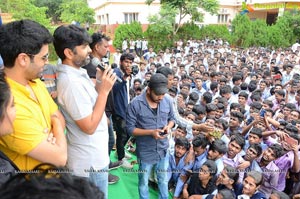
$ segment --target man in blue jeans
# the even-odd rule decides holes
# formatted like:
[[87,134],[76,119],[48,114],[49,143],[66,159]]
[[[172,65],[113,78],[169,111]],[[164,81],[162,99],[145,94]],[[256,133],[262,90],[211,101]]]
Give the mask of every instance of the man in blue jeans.
[[89,45],[91,39],[87,31],[80,27],[73,25],[62,25],[55,30],[54,35],[54,45],[56,53],[63,62],[57,66],[57,91],[58,95],[57,99],[62,112],[66,119],[68,150],[68,155],[67,168],[71,170],[73,175],[86,178],[95,184],[104,194],[104,198],[108,199],[108,167],[110,160],[108,154],[108,124],[105,109],[108,95],[116,80],[116,76],[108,66],[103,72],[97,68],[96,78],[96,84],[93,83],[83,66],[89,63],[91,50]]
[[139,165],[138,182],[139,195],[141,199],[149,199],[148,184],[148,179],[153,167],[157,175],[159,192],[159,198],[164,199],[168,199],[168,178],[167,171],[169,163],[169,158],[167,154],[168,142],[167,134],[174,124],[174,114],[171,101],[163,97],[168,90],[167,86],[168,82],[167,78],[161,74],[154,74],[151,78],[146,91],[132,100],[132,101],[128,106],[126,114],[126,128],[128,133],[136,137],[136,152]]

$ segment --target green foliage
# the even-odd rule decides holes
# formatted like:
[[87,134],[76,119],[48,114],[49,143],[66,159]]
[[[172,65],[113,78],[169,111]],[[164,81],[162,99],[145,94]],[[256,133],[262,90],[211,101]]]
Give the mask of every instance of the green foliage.
[[269,43],[268,30],[268,26],[265,21],[264,21],[260,19],[252,22],[251,23],[253,33],[253,37],[251,39],[250,37],[251,41],[250,45],[253,46],[258,46],[267,47]]
[[294,35],[299,37],[300,35],[300,10],[294,10],[289,14],[291,14],[290,16],[291,18],[291,20],[290,24],[292,28],[293,26],[293,31]]
[[92,23],[96,22],[95,21],[94,17],[95,13],[93,9],[88,7],[88,5],[86,1],[84,0],[64,0],[64,1],[60,6],[61,15],[60,19],[64,22],[66,22],[70,23],[73,21],[80,22],[78,23],[83,24],[87,22]]
[[50,26],[50,20],[47,18],[45,13],[47,9],[46,7],[37,7],[33,4],[32,4],[30,0],[8,0],[4,3],[6,3],[6,7],[5,10],[13,14],[13,18],[16,20],[26,19],[30,19],[35,21],[49,28]]
[[[167,7],[167,11],[172,11],[168,14],[171,16],[167,17],[168,13],[169,12],[161,11],[160,13],[161,17],[152,18],[157,20],[158,21],[152,20],[152,23],[161,23],[163,19],[164,20],[170,22],[164,22],[168,24],[172,23],[172,27],[173,35],[176,35],[177,31],[178,31],[182,24],[182,20],[187,16],[190,16],[192,21],[194,22],[199,21],[199,22],[203,21],[203,13],[199,11],[199,8],[201,8],[208,12],[212,14],[216,14],[219,8],[219,5],[218,0],[201,0],[203,1],[195,0],[161,0],[161,5],[162,5],[161,9],[166,9]],[[146,0],[145,3],[149,5],[154,1],[152,0]],[[178,21],[176,21],[176,15],[178,15]],[[165,15],[162,14],[164,13]]]
[[141,24],[137,22],[134,22],[130,24],[123,24],[118,26],[115,31],[115,37],[113,42],[113,46],[117,48],[121,48],[123,40],[127,38],[127,39],[131,39],[136,40],[143,37],[143,33],[142,29]]
[[232,22],[232,43],[237,46],[246,47],[253,46],[276,47],[274,48],[283,47],[287,47],[292,45],[300,34],[300,11],[286,11],[283,16],[279,17],[276,23],[270,26],[267,25],[265,21],[262,20],[250,21],[247,15],[237,15]]
[[152,24],[148,26],[148,28],[144,34],[147,39],[149,42],[149,46],[153,47],[155,51],[157,51],[161,49],[164,49],[173,45],[173,37],[172,32],[168,31],[159,31],[158,26],[158,24]]
[[176,35],[176,40],[180,39],[187,40],[191,38],[198,39],[202,38],[200,27],[193,23],[185,23],[187,24],[183,24],[179,29]]
[[235,45],[244,47],[248,47],[252,44],[253,34],[251,23],[251,22],[248,16],[246,15],[238,15],[233,19],[232,24],[232,41]]
[[60,11],[59,7],[63,1],[64,0],[33,0],[34,5],[36,5],[38,7],[46,7],[49,9],[46,12],[47,18],[51,18],[51,20],[55,23],[57,23],[59,20],[61,13],[61,9]]
[[227,41],[231,41],[231,36],[227,26],[225,25],[209,25],[202,27],[200,30],[200,35],[201,35],[200,39],[204,39],[205,37],[214,38],[222,38],[222,39]]

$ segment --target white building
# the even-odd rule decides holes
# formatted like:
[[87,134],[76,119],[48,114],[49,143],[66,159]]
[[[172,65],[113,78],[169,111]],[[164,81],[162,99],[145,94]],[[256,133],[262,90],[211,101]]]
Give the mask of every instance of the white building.
[[[144,31],[149,24],[148,17],[159,12],[160,6],[160,1],[156,0],[150,5],[145,4],[145,0],[88,0],[89,6],[95,10],[95,17],[97,25],[101,26],[101,29],[109,35],[113,35],[116,27],[120,24],[129,23],[135,21],[139,21],[142,25]],[[254,9],[248,13],[249,17],[253,20],[258,19],[256,18],[266,19],[267,23],[270,24],[275,22],[278,15],[280,15],[285,9],[289,9],[296,6],[299,10],[300,4],[299,0],[291,0],[287,1],[279,0],[219,0],[220,8],[217,15],[211,15],[208,13],[204,12],[204,21],[198,24],[200,25],[215,24],[225,24],[229,26],[234,17],[241,12],[243,1]],[[189,21],[188,16],[182,21]]]

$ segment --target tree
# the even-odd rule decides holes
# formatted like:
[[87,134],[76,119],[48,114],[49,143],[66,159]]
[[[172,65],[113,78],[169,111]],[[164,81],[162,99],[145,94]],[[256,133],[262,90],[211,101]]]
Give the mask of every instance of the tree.
[[[165,7],[169,7],[175,10],[175,13],[178,17],[178,21],[175,21],[175,17],[177,16],[173,16],[173,12],[171,12],[171,14],[174,18],[175,23],[173,23],[173,34],[175,35],[180,27],[182,23],[182,21],[186,16],[190,16],[191,17],[191,21],[195,22],[199,22],[203,21],[203,13],[198,9],[201,8],[205,11],[209,12],[211,14],[216,14],[219,8],[218,0],[200,0],[202,1],[196,0],[161,0],[161,4],[166,6],[161,8],[164,9]],[[146,0],[146,4],[150,5],[154,0]],[[170,18],[165,18],[166,21]]]
[[59,21],[61,13],[61,10],[59,8],[63,1],[64,0],[34,0],[33,3],[38,7],[46,7],[48,8],[46,12],[47,17],[50,18],[51,18],[52,22],[57,23]]
[[115,31],[115,37],[113,42],[113,46],[121,49],[122,43],[125,38],[130,39],[136,40],[143,37],[143,33],[142,28],[140,23],[136,22],[132,22],[131,24],[123,24],[118,26]]
[[277,41],[273,40],[272,46],[279,47],[286,47],[291,45],[295,40],[294,41],[295,36],[293,33],[292,20],[289,12],[286,12],[285,14],[277,19],[276,24],[272,26],[272,30],[274,30],[268,33],[271,33],[270,37],[273,37],[278,38]]
[[49,28],[50,26],[50,21],[46,16],[45,12],[47,11],[47,7],[37,7],[33,4],[32,4],[30,0],[2,0],[1,3],[5,3],[5,8],[4,10],[13,14],[13,19],[17,20],[26,19],[30,19],[35,21]]
[[251,23],[252,28],[250,29],[253,31],[253,35],[254,35],[252,39],[251,40],[251,46],[258,46],[267,47],[269,44],[268,29],[269,29],[268,25],[267,25],[265,20],[258,19],[252,22]]
[[93,9],[88,7],[86,0],[74,0],[68,1],[70,0],[64,0],[62,4],[60,6],[61,15],[60,19],[64,22],[66,22],[70,23],[73,21],[75,21],[81,23],[86,23],[86,22],[90,23],[94,23],[95,21],[94,17],[95,13]]
[[206,37],[213,38],[211,39],[221,38],[229,42],[231,41],[231,36],[227,26],[225,25],[206,25],[200,29],[200,39],[204,39]]
[[252,39],[253,41],[253,33],[250,19],[249,18],[247,15],[238,15],[233,19],[232,24],[232,41],[235,45],[243,47],[249,47],[252,43],[253,45]]

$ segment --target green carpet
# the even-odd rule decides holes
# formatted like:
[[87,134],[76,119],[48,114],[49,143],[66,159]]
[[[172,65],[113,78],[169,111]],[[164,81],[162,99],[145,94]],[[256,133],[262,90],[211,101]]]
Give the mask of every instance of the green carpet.
[[[116,175],[121,179],[115,184],[109,185],[109,189],[108,196],[109,199],[137,199],[139,198],[138,189],[138,174],[133,172],[126,172],[126,170],[121,167],[120,168],[113,170],[110,171],[111,174]],[[158,199],[158,191],[155,190],[149,187],[149,193],[150,199]],[[110,157],[112,161],[116,161],[115,154],[114,156],[115,151],[112,151],[111,155]],[[139,165],[135,164],[133,170],[136,171],[138,170],[138,166]],[[136,158],[133,154],[133,158],[128,161],[131,161],[136,160]],[[169,199],[172,199],[172,195],[170,193],[169,195]]]

